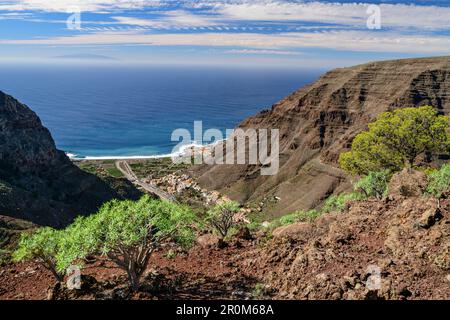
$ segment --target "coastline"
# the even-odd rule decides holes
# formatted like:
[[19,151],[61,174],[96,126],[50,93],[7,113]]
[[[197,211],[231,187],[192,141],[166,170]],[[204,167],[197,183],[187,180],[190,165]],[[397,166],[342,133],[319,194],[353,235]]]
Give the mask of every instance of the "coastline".
[[141,155],[119,156],[79,156],[76,154],[69,152],[65,152],[69,159],[76,162],[81,161],[94,161],[117,160],[142,160],[161,159],[170,158],[172,159],[177,158],[181,158],[195,155],[199,152],[204,153],[202,152],[208,151],[215,147],[218,144],[227,140],[223,139],[210,144],[199,144],[195,142],[181,146],[179,150],[172,153],[167,154],[153,155]]
[[66,153],[70,160],[75,162],[82,161],[94,161],[115,160],[145,160],[158,159],[171,158],[174,156],[170,154],[161,155],[143,156],[88,156],[84,157],[70,156]]

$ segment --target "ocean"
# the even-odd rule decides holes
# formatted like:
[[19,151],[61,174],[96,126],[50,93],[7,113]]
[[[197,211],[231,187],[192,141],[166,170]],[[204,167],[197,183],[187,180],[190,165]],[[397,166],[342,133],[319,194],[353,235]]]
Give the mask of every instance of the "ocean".
[[58,148],[77,158],[154,156],[170,154],[178,142],[170,140],[172,131],[178,128],[183,128],[193,131],[194,121],[202,121],[204,130],[214,128],[222,130],[233,128],[247,117],[267,108],[300,87],[317,79],[321,71],[283,69],[227,68],[198,67],[128,66],[0,66],[0,90],[6,92],[27,105],[38,114],[45,126],[50,130]]

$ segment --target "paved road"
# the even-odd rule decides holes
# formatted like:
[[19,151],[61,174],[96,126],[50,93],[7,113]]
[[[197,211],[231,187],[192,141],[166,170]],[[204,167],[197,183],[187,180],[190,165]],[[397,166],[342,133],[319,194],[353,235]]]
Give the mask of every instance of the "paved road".
[[115,162],[117,169],[121,171],[124,176],[131,182],[136,185],[139,186],[147,192],[155,195],[162,199],[174,202],[175,198],[168,193],[160,189],[153,185],[144,182],[139,179],[133,171],[129,165],[127,161],[121,160]]

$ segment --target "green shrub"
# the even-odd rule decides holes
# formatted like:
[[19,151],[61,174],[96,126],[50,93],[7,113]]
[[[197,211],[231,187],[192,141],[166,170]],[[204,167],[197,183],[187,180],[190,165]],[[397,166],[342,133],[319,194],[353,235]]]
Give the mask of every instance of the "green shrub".
[[252,295],[254,299],[262,299],[264,296],[265,289],[265,285],[262,283],[257,283],[254,287],[252,293]]
[[300,210],[293,213],[283,216],[279,219],[279,226],[283,226],[288,225],[299,222],[311,222],[315,220],[320,214],[320,212],[316,210],[310,210],[308,211]]
[[280,217],[279,221],[282,226],[289,225],[297,222],[298,216],[298,215],[295,211],[294,213],[288,214],[284,216]]
[[356,174],[367,174],[372,171],[380,171],[389,169],[393,172],[400,171],[404,166],[412,167],[418,156],[425,154],[429,155],[443,153],[448,153],[450,142],[450,137],[448,133],[449,121],[447,117],[439,115],[436,109],[430,106],[399,109],[393,111],[380,114],[374,123],[369,124],[369,130],[356,136],[352,143],[351,151],[341,154],[339,160],[341,167],[348,172]]
[[95,214],[88,217],[81,217],[64,230],[60,231],[49,228],[42,228],[32,234],[23,234],[18,248],[13,255],[15,261],[36,259],[54,274],[58,281],[62,280],[64,272],[72,264],[80,261],[90,255],[96,255],[100,257],[106,257],[120,268],[126,271],[132,290],[137,291],[140,285],[140,279],[148,264],[152,252],[166,241],[173,241],[187,247],[194,241],[194,233],[191,227],[196,217],[191,210],[186,207],[166,201],[155,200],[145,196],[138,201],[122,201],[114,200],[106,204]]
[[258,221],[251,221],[250,224],[247,224],[247,228],[251,231],[260,230],[262,227],[262,223]]
[[345,206],[348,201],[357,200],[362,200],[365,198],[363,194],[357,192],[354,192],[350,193],[343,193],[338,195],[334,195],[328,198],[322,208],[322,213],[327,213],[335,211],[340,212],[345,209]]
[[63,232],[47,227],[38,229],[38,230],[33,233],[23,233],[19,242],[18,247],[15,252],[13,252],[12,257],[13,261],[17,262],[35,260],[40,264],[50,271],[59,283],[63,280],[64,273],[58,267],[57,257],[60,252],[63,234]]
[[86,217],[79,217],[69,226],[63,231],[60,241],[60,247],[57,256],[57,268],[61,273],[75,263],[81,263],[85,257],[93,253],[96,253],[101,236],[101,230],[98,226],[97,216],[96,214]]
[[392,176],[389,170],[382,170],[384,171],[371,172],[366,176],[360,179],[355,185],[355,190],[363,193],[367,197],[375,197],[378,199],[382,199],[386,194],[388,190],[388,184],[391,177]]
[[443,193],[447,190],[450,185],[450,164],[445,164],[438,170],[432,171],[434,172],[429,173],[428,178],[429,183],[426,191],[431,194],[435,196],[438,200],[441,198]]
[[175,259],[177,256],[177,252],[171,249],[166,253],[166,258],[169,259]]
[[108,168],[107,171],[109,175],[116,178],[120,178],[123,177],[123,173],[118,169],[115,167],[111,167],[113,168]]
[[234,227],[238,224],[234,219],[236,213],[240,211],[240,206],[238,202],[232,201],[227,201],[223,203],[218,204],[208,211],[206,218],[206,222],[212,229],[218,233],[223,241],[229,234],[233,227]]
[[266,230],[270,233],[275,229],[282,226],[282,224],[280,220],[282,219],[280,218],[276,219],[273,219],[275,220],[271,221],[268,227],[268,230]]
[[195,239],[192,227],[195,217],[191,210],[186,207],[166,201],[155,200],[145,196],[136,202],[113,200],[102,207],[98,213],[94,216],[92,221],[86,224],[93,234],[92,243],[85,244],[85,254],[95,245],[98,252],[106,256],[120,268],[124,269],[127,273],[129,282],[133,291],[137,291],[140,286],[140,279],[148,264],[152,252],[165,241],[174,241],[184,246],[189,246]]

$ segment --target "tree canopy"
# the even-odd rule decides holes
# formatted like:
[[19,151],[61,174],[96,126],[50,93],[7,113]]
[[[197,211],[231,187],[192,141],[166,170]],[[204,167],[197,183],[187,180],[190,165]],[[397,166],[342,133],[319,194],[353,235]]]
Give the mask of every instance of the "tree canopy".
[[[140,279],[146,268],[153,250],[160,246],[162,242],[171,240],[185,246],[191,244],[195,237],[191,226],[196,217],[188,207],[165,201],[152,199],[146,195],[138,201],[122,201],[114,200],[104,205],[89,223],[85,224],[83,234],[88,228],[94,236],[93,244],[96,244],[96,250],[102,255],[107,257],[119,267],[126,271],[133,290],[138,290],[140,283]],[[91,244],[85,242],[85,252],[90,248]]]
[[53,272],[56,278],[60,281],[68,267],[92,254],[100,258],[105,257],[127,272],[129,281],[133,290],[138,290],[140,283],[140,279],[146,268],[153,251],[165,241],[172,241],[184,246],[187,246],[193,242],[194,236],[192,225],[195,219],[195,215],[188,207],[173,203],[144,196],[138,201],[125,200],[125,201],[114,200],[104,204],[96,214],[86,217],[78,217],[73,224],[60,231],[49,228],[42,228],[31,234],[24,234],[14,255],[16,261],[39,259],[44,266]]
[[33,233],[22,233],[17,249],[12,255],[13,261],[17,262],[36,259],[39,263],[52,272],[53,276],[60,282],[65,274],[57,266],[58,263],[57,258],[58,253],[61,247],[61,239],[63,236],[62,232],[49,227],[45,227],[37,230]]
[[353,141],[351,151],[340,154],[339,163],[343,169],[353,174],[367,174],[371,172],[382,171],[387,169],[393,172],[398,171],[405,167],[412,167],[420,154],[429,156],[441,153],[446,155],[450,147],[450,137],[448,131],[448,117],[439,115],[436,109],[430,106],[398,109],[393,111],[380,114],[376,121],[369,125],[369,130],[357,135]]

